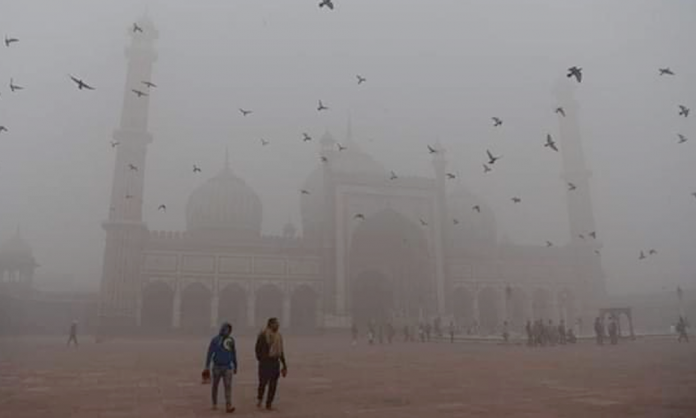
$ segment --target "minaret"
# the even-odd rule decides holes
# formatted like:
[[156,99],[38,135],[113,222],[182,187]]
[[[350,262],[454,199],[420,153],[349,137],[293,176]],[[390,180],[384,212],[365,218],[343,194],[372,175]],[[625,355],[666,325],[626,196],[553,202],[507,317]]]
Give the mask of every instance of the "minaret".
[[[590,285],[590,291],[597,297],[601,297],[605,290],[604,277],[601,266],[601,258],[597,253],[601,247],[601,236],[596,230],[591,197],[590,183],[591,173],[586,164],[579,126],[579,107],[574,95],[575,85],[563,79],[556,87],[558,106],[562,107],[566,116],[558,115],[560,127],[560,136],[559,141],[563,164],[563,171],[562,178],[566,185],[572,183],[575,187],[574,191],[567,188],[567,199],[570,235],[570,246],[574,249],[576,256],[576,262],[583,281]],[[588,234],[597,233],[597,239],[593,239]]]
[[110,332],[118,328],[136,326],[138,301],[140,294],[140,265],[142,257],[142,251],[147,234],[147,228],[142,219],[144,177],[146,166],[147,145],[153,140],[148,130],[148,118],[149,96],[138,97],[132,90],[137,89],[147,93],[148,89],[142,82],[151,80],[153,64],[158,57],[154,49],[154,42],[159,35],[149,18],[145,17],[138,22],[138,26],[142,28],[142,32],[130,32],[132,40],[125,52],[128,62],[126,80],[120,126],[115,130],[113,138],[117,142],[115,164],[108,220],[103,223],[106,234],[106,239],[101,286],[100,320],[103,331]]

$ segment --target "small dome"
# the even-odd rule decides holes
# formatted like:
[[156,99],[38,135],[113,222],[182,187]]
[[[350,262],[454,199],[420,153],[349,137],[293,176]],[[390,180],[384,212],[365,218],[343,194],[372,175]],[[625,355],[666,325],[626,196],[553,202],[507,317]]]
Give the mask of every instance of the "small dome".
[[11,264],[15,266],[20,265],[27,265],[36,266],[32,248],[22,237],[18,227],[18,229],[14,236],[0,246],[0,265]]
[[225,168],[217,175],[210,179],[193,191],[189,198],[186,208],[186,218],[187,230],[192,232],[201,231],[223,231],[246,236],[260,236],[262,219],[262,203],[257,194],[246,184],[244,180],[234,175],[226,161]]

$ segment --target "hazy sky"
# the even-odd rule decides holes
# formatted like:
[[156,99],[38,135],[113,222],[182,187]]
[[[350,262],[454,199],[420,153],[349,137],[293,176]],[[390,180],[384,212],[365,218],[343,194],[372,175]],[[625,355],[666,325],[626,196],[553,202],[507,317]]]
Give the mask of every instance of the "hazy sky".
[[[303,144],[300,133],[306,131],[317,137],[329,128],[340,141],[350,112],[357,142],[390,170],[403,174],[433,175],[425,144],[441,139],[453,170],[495,210],[501,233],[514,242],[541,245],[548,239],[561,244],[569,238],[560,156],[541,147],[547,132],[558,132],[553,86],[571,65],[583,66],[585,78],[577,90],[584,144],[590,169],[598,233],[604,242],[603,262],[611,291],[651,290],[696,284],[696,160],[696,1],[610,0],[467,1],[463,0],[335,0],[336,11],[317,8],[318,0],[59,0],[0,0],[0,32],[22,39],[10,48],[0,47],[0,123],[11,130],[0,135],[0,242],[10,237],[18,224],[34,248],[42,281],[98,287],[105,234],[99,224],[107,216],[115,153],[108,144],[120,117],[126,68],[124,53],[130,25],[148,9],[160,33],[153,79],[160,87],[152,93],[150,128],[155,140],[149,148],[146,180],[145,219],[151,229],[183,230],[185,203],[192,190],[222,168],[224,148],[229,145],[233,170],[258,192],[264,203],[264,233],[277,234],[290,218],[299,226],[299,188],[318,161],[316,143]],[[493,174],[484,176],[481,169],[487,147],[506,156]],[[93,92],[78,92],[66,76],[72,72],[98,88]],[[659,255],[643,262],[637,260],[639,250],[657,248]],[[676,114],[682,102],[695,112],[686,120]],[[658,67],[670,66],[678,75],[658,78]],[[10,76],[26,89],[15,93],[9,91]],[[315,108],[321,98],[332,110],[318,114]],[[504,118],[504,127],[493,129],[490,116]],[[256,113],[244,119],[236,109],[251,108]],[[193,162],[204,168],[201,176],[190,172]],[[358,87],[354,75],[363,74],[369,81]],[[524,203],[512,206],[510,196],[521,195]],[[167,214],[155,211],[160,202],[169,205]],[[677,145],[677,132],[692,139]],[[260,137],[272,141],[268,147],[261,148]]]

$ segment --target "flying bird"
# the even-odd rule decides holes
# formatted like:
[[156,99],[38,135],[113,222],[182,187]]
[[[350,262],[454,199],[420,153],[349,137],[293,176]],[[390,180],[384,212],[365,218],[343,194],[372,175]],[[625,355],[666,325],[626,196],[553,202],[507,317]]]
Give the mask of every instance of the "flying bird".
[[366,78],[360,75],[356,75],[357,80],[358,84],[359,85],[367,81]]
[[491,119],[492,119],[494,123],[494,127],[500,126],[504,123],[503,122],[500,118],[496,117],[492,117]]
[[9,86],[12,92],[16,92],[15,91],[24,89],[25,88],[19,85],[14,84],[13,80],[11,77]]
[[160,206],[159,204],[158,211],[161,211],[166,212],[167,208],[165,204],[161,204]]
[[4,132],[8,132],[8,130],[4,125],[0,125],[0,133]]
[[261,143],[262,146],[266,146],[269,145],[269,141],[262,138],[260,139]]
[[138,32],[143,33],[143,29],[136,23],[133,23],[132,33]]
[[156,88],[157,86],[157,85],[149,81],[142,81],[140,82],[148,88],[148,89],[152,88]]
[[484,173],[484,174],[492,171],[492,170],[488,165],[484,164],[483,163]]
[[394,171],[391,171],[390,174],[390,180],[394,180],[398,178],[398,177]]
[[659,74],[660,76],[667,75],[675,75],[675,73],[668,67],[666,68],[659,68]]
[[308,190],[304,189],[302,189],[301,192],[301,194],[305,195],[309,195],[311,193]]
[[481,213],[481,209],[479,205],[474,205],[472,209],[479,213]]
[[679,110],[679,115],[686,117],[688,117],[690,110],[690,109],[683,105],[679,105],[680,111]]
[[[691,194],[695,199],[696,197],[696,192],[694,192],[692,193]],[[0,128],[4,128],[5,127],[0,127]],[[1,129],[0,129],[1,132],[3,130]],[[6,128],[5,131],[7,130]]]
[[112,148],[114,148],[120,144],[120,142],[116,141],[110,141],[110,144]]
[[134,196],[130,194],[126,194],[125,197],[127,199],[132,199],[133,197]]
[[303,134],[303,142],[307,142],[312,140],[311,136],[307,133],[303,133],[302,136]]
[[550,148],[555,151],[558,152],[558,149],[556,144],[553,140],[550,134],[547,134],[547,139],[545,145],[544,143],[544,147],[546,147]]
[[321,157],[321,161],[322,163],[326,163],[328,162],[328,158],[325,156],[321,156],[320,159]]
[[650,249],[649,251],[649,255],[657,255],[657,251],[654,249]]
[[578,66],[573,66],[568,69],[568,73],[567,76],[568,78],[575,77],[579,84],[582,80],[582,68],[576,67]]
[[645,253],[644,255],[644,251],[640,250],[642,251],[640,251],[639,260],[642,260],[646,258]]
[[425,227],[426,226],[428,226],[428,223],[421,218],[419,218],[419,221],[421,225]]
[[341,151],[345,151],[347,148],[347,147],[342,145],[339,143],[336,144],[339,152]]
[[131,171],[138,171],[138,167],[134,165],[129,163],[128,166]]
[[597,235],[595,231],[593,231],[588,234],[588,235],[594,239],[596,239]]
[[578,235],[580,239],[585,240],[585,236],[582,234],[580,234]]
[[553,245],[553,243],[552,242],[547,240],[546,243],[546,247],[552,247]]
[[239,110],[242,114],[245,117],[254,112],[251,110],[247,110],[240,108],[239,107]]
[[452,173],[446,173],[447,178],[451,180],[451,179],[455,179],[456,178],[456,174]]
[[517,197],[514,197],[510,199],[516,204],[521,203],[521,198]]
[[488,149],[486,152],[488,156],[489,160],[489,164],[493,165],[498,160],[503,157],[501,156],[494,156]]
[[688,137],[687,139],[683,134],[678,134],[679,139],[678,143],[680,144],[684,143],[688,141]]
[[355,219],[364,220],[365,220],[365,218],[364,214],[360,213],[356,213],[358,214],[355,214],[353,218]]
[[436,148],[432,147],[431,145],[427,145],[428,150],[430,154],[436,154],[438,152]]
[[82,80],[75,77],[71,75],[69,75],[72,81],[76,83],[79,90],[85,89],[90,90],[95,90],[95,88],[87,84]]
[[569,191],[573,191],[577,189],[576,185],[573,185],[575,184],[569,182],[568,185],[568,189]]
[[139,97],[139,98],[144,96],[148,96],[148,94],[140,90],[136,89],[132,89],[131,91]]
[[598,250],[594,250],[595,254],[600,255],[601,255],[600,251]]
[[566,116],[566,115],[565,111],[563,107],[560,106],[555,109],[555,113],[559,114],[564,117]]
[[453,219],[453,223],[454,225],[458,225],[460,223],[458,219],[454,218],[456,219]]
[[15,38],[8,38],[8,37],[6,34],[4,41],[6,47],[11,47],[9,46],[13,43],[19,42],[19,39]]
[[317,110],[318,111],[328,110],[330,108],[323,104],[322,100],[319,100]]
[[193,171],[194,173],[198,173],[202,172],[201,168],[194,164],[193,167]]
[[323,8],[325,5],[328,9],[332,10],[334,9],[334,5],[332,0],[322,0],[319,4],[319,8]]

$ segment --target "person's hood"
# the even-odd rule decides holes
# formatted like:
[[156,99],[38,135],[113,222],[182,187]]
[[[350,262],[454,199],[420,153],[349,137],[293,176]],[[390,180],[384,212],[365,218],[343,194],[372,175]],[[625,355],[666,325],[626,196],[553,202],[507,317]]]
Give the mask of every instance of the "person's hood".
[[219,331],[219,335],[224,336],[230,335],[231,333],[232,327],[230,323],[226,322],[224,322],[221,326]]

